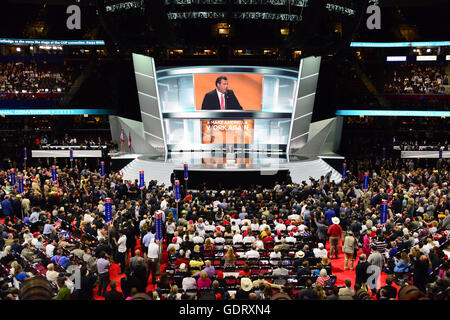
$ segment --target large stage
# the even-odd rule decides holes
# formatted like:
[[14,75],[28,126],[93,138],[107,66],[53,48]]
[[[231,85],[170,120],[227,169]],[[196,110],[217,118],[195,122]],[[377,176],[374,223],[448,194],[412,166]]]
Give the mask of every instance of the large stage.
[[237,154],[216,154],[209,152],[177,152],[168,154],[164,157],[153,157],[141,154],[122,154],[112,155],[112,160],[131,159],[130,163],[121,170],[124,179],[133,181],[139,178],[139,171],[143,171],[146,184],[151,180],[157,180],[159,184],[171,185],[170,176],[175,169],[178,178],[183,181],[184,164],[188,163],[189,173],[189,188],[195,188],[204,181],[212,185],[217,185],[221,182],[228,185],[244,185],[253,184],[270,185],[275,181],[282,182],[288,172],[294,182],[299,183],[303,181],[310,183],[310,177],[318,179],[331,171],[331,180],[339,183],[342,175],[334,169],[320,157],[302,157],[294,156],[289,158],[284,154],[248,153],[241,157]]

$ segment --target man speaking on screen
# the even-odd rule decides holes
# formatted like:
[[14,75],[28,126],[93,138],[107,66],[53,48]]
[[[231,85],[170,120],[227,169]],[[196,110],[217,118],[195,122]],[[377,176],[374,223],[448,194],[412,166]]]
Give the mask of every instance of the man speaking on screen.
[[228,82],[227,77],[223,76],[219,76],[216,80],[216,89],[212,91],[205,94],[202,105],[202,110],[243,110],[243,109],[232,90],[228,90]]

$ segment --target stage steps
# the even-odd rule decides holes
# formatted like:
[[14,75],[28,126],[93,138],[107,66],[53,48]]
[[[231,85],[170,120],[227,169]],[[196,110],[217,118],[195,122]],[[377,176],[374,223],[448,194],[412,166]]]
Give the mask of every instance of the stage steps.
[[315,160],[305,161],[291,162],[285,165],[290,171],[291,177],[294,183],[300,183],[305,180],[309,184],[311,184],[309,177],[319,180],[321,176],[325,176],[331,169],[332,173],[330,180],[339,183],[341,180],[341,174],[329,165],[322,159],[319,158]]
[[[139,178],[139,171],[143,170],[146,186],[150,180],[157,180],[159,185],[163,183],[167,186],[170,186],[170,176],[174,169],[181,170],[183,165],[175,163],[167,163],[159,161],[152,161],[136,158],[121,170],[120,170],[124,180],[129,180],[133,181]],[[309,177],[319,180],[321,176],[325,176],[330,170],[332,171],[331,180],[337,183],[341,182],[341,174],[330,166],[323,159],[318,158],[310,160],[285,163],[280,166],[280,169],[289,169],[290,171],[293,182],[298,183],[305,181],[309,184],[311,183]]]
[[167,186],[171,186],[170,176],[177,165],[172,163],[167,163],[155,161],[149,161],[143,160],[136,158],[121,170],[120,171],[123,176],[123,180],[129,180],[133,181],[139,178],[139,171],[144,171],[144,178],[146,186],[152,180],[157,180],[158,184],[163,184],[163,183]]

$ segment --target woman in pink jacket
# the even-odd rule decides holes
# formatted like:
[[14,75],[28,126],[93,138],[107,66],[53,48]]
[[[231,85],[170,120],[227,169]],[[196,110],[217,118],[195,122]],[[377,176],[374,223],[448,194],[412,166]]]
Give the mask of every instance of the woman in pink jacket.
[[370,247],[371,238],[370,237],[371,231],[369,230],[367,230],[365,235],[363,239],[363,247],[362,249],[363,253],[369,256],[371,252]]

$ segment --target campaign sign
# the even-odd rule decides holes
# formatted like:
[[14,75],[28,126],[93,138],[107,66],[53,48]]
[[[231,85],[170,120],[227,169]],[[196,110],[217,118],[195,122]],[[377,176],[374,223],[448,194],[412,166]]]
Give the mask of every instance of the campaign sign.
[[363,185],[363,190],[364,192],[368,191],[369,179],[369,172],[365,172],[364,174]]
[[382,225],[386,224],[387,220],[388,212],[388,201],[386,200],[382,200],[381,208],[381,212],[380,223]]
[[51,170],[52,174],[52,181],[55,182],[57,181],[57,175],[56,166],[53,165]]
[[162,226],[163,228],[162,221],[162,213],[161,211],[157,211],[156,213],[155,211],[155,242],[159,244],[162,242],[163,237],[163,233]]
[[175,201],[178,202],[179,202],[181,198],[180,189],[180,184],[179,180],[175,180]]
[[111,223],[112,219],[112,199],[110,198],[106,198],[105,201],[105,221],[107,224]]
[[139,185],[140,189],[144,189],[145,187],[144,172],[145,171],[139,171]]
[[188,165],[186,162],[184,165],[184,180],[188,180]]
[[11,186],[15,186],[16,182],[16,178],[14,169],[11,169],[10,174],[10,182]]
[[343,163],[342,172],[342,179],[345,179],[346,177],[347,171],[347,167],[346,163]]
[[105,165],[104,161],[101,161],[100,164],[101,177],[104,177],[105,175]]
[[19,175],[18,178],[18,182],[19,184],[18,189],[18,193],[21,194],[24,192],[23,176],[21,175]]

